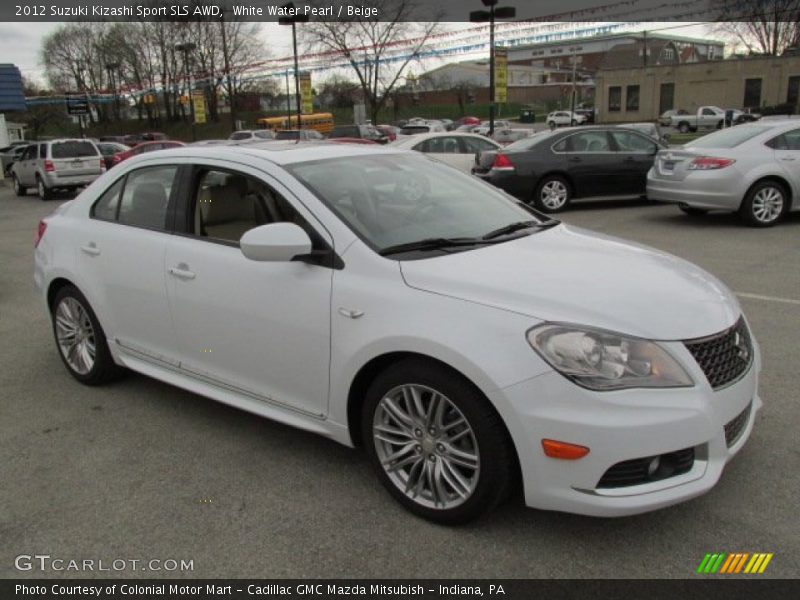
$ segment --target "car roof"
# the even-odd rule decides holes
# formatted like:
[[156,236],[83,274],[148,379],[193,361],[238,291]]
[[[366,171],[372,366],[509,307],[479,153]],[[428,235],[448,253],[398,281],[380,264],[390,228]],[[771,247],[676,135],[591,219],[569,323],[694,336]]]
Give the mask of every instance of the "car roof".
[[173,158],[179,156],[190,158],[239,159],[248,158],[263,159],[279,165],[286,165],[317,160],[357,156],[369,156],[379,154],[404,154],[408,152],[400,149],[393,149],[378,145],[336,143],[324,140],[308,141],[284,140],[286,141],[254,140],[239,144],[204,146],[183,146],[178,150],[172,149],[154,152],[141,155],[142,159],[156,158],[160,156]]
[[414,143],[418,143],[423,140],[432,139],[442,137],[465,137],[493,141],[486,137],[478,134],[474,134],[469,132],[447,131],[443,132],[433,132],[423,133],[411,136],[404,136],[398,139],[390,145],[399,146]]

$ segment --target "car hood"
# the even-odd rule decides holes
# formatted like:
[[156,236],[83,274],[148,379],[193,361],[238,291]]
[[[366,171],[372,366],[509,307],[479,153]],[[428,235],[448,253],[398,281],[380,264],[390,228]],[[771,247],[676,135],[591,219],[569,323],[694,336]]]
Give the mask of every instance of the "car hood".
[[407,285],[417,289],[453,297],[527,315],[545,321],[577,323],[656,340],[680,340],[706,336],[723,330],[735,323],[740,313],[738,302],[730,290],[716,278],[693,264],[666,253],[644,246],[570,226],[559,226],[507,242],[435,258],[401,262],[401,270]]

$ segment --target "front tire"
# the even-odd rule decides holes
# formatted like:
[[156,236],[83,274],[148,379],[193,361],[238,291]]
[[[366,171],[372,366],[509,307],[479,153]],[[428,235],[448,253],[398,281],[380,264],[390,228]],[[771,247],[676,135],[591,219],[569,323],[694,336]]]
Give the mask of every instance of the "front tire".
[[13,183],[13,188],[16,196],[22,197],[27,195],[27,188],[21,185],[15,173],[12,177]]
[[515,472],[516,459],[504,424],[487,399],[464,378],[447,368],[420,359],[408,359],[395,364],[376,377],[368,390],[362,418],[362,434],[367,453],[381,482],[391,495],[409,511],[428,520],[443,524],[462,524],[473,520],[490,511],[508,496]]
[[72,286],[65,286],[58,291],[53,301],[51,314],[55,341],[62,360],[70,374],[81,383],[92,386],[101,384],[114,379],[123,372],[122,368],[115,364],[108,348],[106,337],[89,303],[80,291]]
[[740,216],[746,224],[755,227],[769,227],[775,225],[784,215],[788,207],[788,195],[784,187],[776,181],[767,180],[755,184],[748,192],[743,201],[739,211]]
[[535,207],[543,212],[552,213],[559,212],[565,209],[569,204],[572,198],[572,188],[568,181],[563,177],[556,175],[551,175],[543,178],[538,184],[534,194],[533,202]]

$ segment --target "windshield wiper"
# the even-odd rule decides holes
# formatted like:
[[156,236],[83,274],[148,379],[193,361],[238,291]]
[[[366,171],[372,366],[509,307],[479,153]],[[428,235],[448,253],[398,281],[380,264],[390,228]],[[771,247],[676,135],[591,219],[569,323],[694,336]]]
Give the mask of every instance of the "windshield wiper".
[[549,219],[545,221],[537,221],[531,220],[516,222],[491,231],[480,238],[485,241],[490,240],[505,235],[510,234],[523,229],[534,228],[543,229],[555,226],[561,222],[555,219]]
[[479,238],[464,237],[462,238],[428,238],[416,241],[389,246],[379,251],[379,254],[383,256],[400,253],[421,250],[433,250],[452,247],[470,246],[484,244],[488,242]]

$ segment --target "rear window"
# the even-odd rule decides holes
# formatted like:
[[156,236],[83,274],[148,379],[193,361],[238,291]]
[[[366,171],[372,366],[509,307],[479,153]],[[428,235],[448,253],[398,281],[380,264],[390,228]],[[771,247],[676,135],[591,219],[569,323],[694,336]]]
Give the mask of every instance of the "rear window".
[[732,148],[737,146],[770,129],[769,127],[757,126],[737,126],[712,133],[687,144],[686,147],[697,148]]
[[276,140],[296,140],[300,139],[299,131],[279,131],[276,136]]
[[406,135],[412,135],[422,133],[426,133],[430,131],[430,127],[426,125],[416,125],[414,126],[406,126],[401,129],[401,134]]
[[55,159],[98,156],[98,152],[95,146],[91,142],[85,141],[69,141],[53,143],[51,147],[51,157]]

